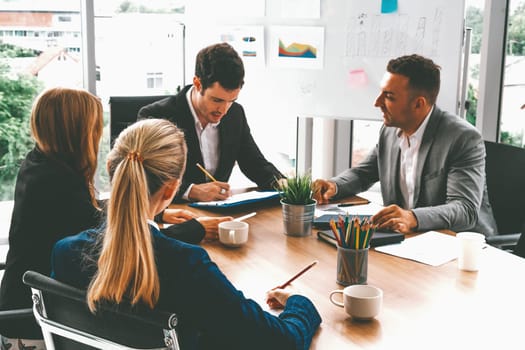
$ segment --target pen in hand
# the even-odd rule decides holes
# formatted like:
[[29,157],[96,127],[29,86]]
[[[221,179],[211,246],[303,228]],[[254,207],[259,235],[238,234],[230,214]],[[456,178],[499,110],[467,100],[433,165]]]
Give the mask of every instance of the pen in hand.
[[252,217],[256,215],[256,212],[252,212],[252,213],[233,219],[233,221],[242,221]]
[[[299,277],[311,268],[319,261],[315,260],[290,279],[281,285],[277,286],[271,290],[279,289],[283,289],[290,285],[293,281]],[[286,302],[280,303],[276,298],[270,297],[272,298],[267,299],[267,303],[270,307],[271,308],[282,308]]]
[[289,285],[295,280],[311,268],[319,262],[316,260],[314,261],[304,268],[299,272],[283,284],[276,287],[273,289],[283,289],[287,287]]
[[[218,182],[216,178],[207,171],[203,166],[198,163],[196,163],[196,165],[208,178],[214,182]],[[221,188],[219,193],[222,194],[226,193],[226,190],[223,188]]]
[[198,163],[196,163],[196,165],[208,178],[214,182],[218,182],[217,181],[214,177],[214,176],[209,173],[203,166]]

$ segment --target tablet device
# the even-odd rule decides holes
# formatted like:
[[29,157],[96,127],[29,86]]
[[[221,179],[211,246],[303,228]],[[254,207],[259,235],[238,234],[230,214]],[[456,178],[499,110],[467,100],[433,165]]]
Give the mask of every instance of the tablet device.
[[[405,239],[404,234],[395,232],[381,232],[375,231],[370,241],[370,247],[376,247],[391,244],[402,242]],[[330,230],[317,231],[318,239],[335,246],[337,246],[337,242],[335,238],[334,233]]]

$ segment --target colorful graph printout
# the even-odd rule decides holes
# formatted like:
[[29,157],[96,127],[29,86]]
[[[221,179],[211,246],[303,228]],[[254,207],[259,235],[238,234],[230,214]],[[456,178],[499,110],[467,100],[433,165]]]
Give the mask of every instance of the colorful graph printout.
[[324,27],[294,26],[274,26],[270,28],[270,53],[269,51],[270,64],[275,67],[306,69],[323,69],[324,45]]
[[264,67],[265,60],[264,41],[264,26],[221,26],[216,32],[220,34],[218,40],[229,43],[236,50],[246,66],[253,65],[253,66]]

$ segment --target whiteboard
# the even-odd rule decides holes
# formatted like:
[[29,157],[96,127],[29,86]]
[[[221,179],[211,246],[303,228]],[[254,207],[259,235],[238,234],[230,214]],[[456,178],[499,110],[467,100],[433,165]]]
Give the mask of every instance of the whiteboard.
[[[219,2],[215,0],[191,0],[186,7],[186,77],[192,77],[194,73],[195,54],[204,46],[228,39],[227,30],[237,33],[251,32],[258,43],[257,58],[243,56],[246,70],[246,83],[241,92],[239,102],[259,115],[269,115],[382,120],[381,112],[373,106],[388,60],[402,55],[417,53],[429,58],[441,67],[441,90],[436,103],[443,109],[456,113],[458,104],[458,89],[460,77],[463,30],[464,0],[397,0],[397,11],[390,13],[381,13],[381,0],[321,0],[314,1],[300,0],[227,0]],[[313,42],[318,54],[315,64],[302,64],[300,59],[283,64],[286,60],[278,56],[276,38],[296,35],[299,42]],[[308,3],[319,8],[319,16],[308,14],[309,18],[291,15],[290,1],[295,4]],[[300,35],[307,35],[311,39],[303,39]]]

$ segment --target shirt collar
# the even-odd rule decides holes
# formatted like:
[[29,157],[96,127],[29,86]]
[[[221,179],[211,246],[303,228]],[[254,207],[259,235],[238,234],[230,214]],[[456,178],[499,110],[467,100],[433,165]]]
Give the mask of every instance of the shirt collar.
[[[200,129],[204,129],[202,125],[197,116],[196,112],[192,103],[191,96],[193,89],[194,91],[194,86],[191,86],[186,93],[186,97],[189,107],[190,110],[194,120],[194,124]],[[218,127],[220,123],[220,121],[216,123],[208,123],[208,125],[214,128]]]
[[160,229],[158,225],[155,221],[148,219],[147,221],[149,225],[153,226],[154,227],[158,230],[160,231]]
[[[421,124],[418,128],[415,133],[408,137],[411,140],[421,140],[429,120],[430,116],[434,110],[434,106],[433,105],[431,109],[429,112],[426,116]],[[399,137],[400,137],[404,134],[403,133],[402,129],[398,128],[397,135]]]

